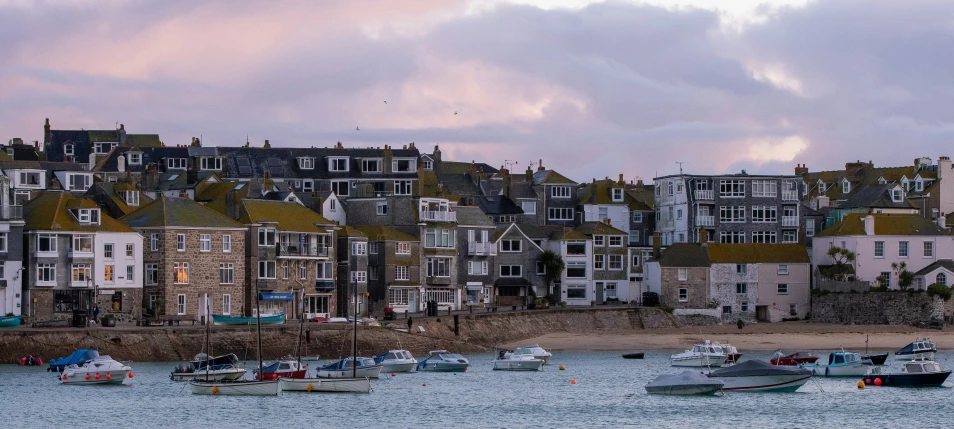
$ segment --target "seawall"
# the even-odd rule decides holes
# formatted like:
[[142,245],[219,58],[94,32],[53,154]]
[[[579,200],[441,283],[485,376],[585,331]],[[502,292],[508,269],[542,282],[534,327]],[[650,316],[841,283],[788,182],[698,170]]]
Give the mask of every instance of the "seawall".
[[928,323],[934,320],[941,320],[945,314],[946,303],[941,298],[929,296],[925,293],[909,293],[897,291],[885,292],[853,293],[832,293],[825,295],[812,297],[812,321],[818,323],[871,325],[880,324],[907,325],[919,323]]

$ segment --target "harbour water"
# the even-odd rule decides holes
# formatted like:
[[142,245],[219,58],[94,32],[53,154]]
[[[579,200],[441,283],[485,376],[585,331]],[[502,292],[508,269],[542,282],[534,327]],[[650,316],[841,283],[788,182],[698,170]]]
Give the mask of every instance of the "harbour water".
[[[191,395],[186,383],[169,381],[168,375],[175,363],[131,363],[135,375],[131,386],[64,386],[44,368],[0,365],[0,428],[104,427],[175,428],[356,428],[539,427],[711,427],[949,427],[954,410],[954,380],[948,380],[944,388],[913,389],[874,387],[858,390],[856,378],[832,379],[816,378],[794,393],[728,393],[721,397],[679,397],[646,395],[643,386],[658,374],[682,371],[668,365],[669,352],[647,352],[645,360],[623,360],[620,353],[557,353],[541,372],[500,372],[491,370],[492,354],[469,355],[472,370],[459,374],[424,373],[388,375],[372,382],[372,394],[284,394],[278,397],[212,397]],[[945,370],[954,367],[954,352],[939,352],[937,360]],[[742,359],[769,359],[770,352],[748,352]]]

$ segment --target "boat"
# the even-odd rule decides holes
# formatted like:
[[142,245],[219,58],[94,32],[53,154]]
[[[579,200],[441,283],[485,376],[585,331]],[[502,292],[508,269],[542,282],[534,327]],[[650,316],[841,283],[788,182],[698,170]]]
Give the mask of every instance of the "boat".
[[812,375],[811,371],[801,367],[781,366],[758,360],[748,360],[728,367],[715,370],[708,373],[708,377],[720,380],[726,384],[721,388],[725,391],[760,391],[783,392],[793,392],[809,381]]
[[516,371],[539,371],[544,364],[545,360],[536,358],[532,350],[527,348],[519,348],[509,354],[502,350],[497,358],[493,363],[493,370]]
[[896,360],[909,360],[918,357],[930,360],[934,359],[937,349],[935,344],[928,336],[923,338],[918,338],[913,342],[893,353]]
[[[229,316],[223,315],[217,315],[213,314],[212,317],[213,324],[218,325],[255,325],[258,318],[256,317]],[[285,314],[279,314],[277,315],[269,315],[261,317],[261,323],[266,325],[271,324],[285,324]]]
[[866,334],[866,343],[865,352],[861,356],[862,360],[871,360],[873,365],[883,365],[888,357],[888,352],[868,352],[868,346],[869,338]]
[[677,374],[667,374],[658,376],[645,386],[645,390],[650,394],[673,395],[709,395],[721,392],[725,383],[721,380],[710,378],[698,372],[687,370]]
[[98,355],[92,360],[81,365],[72,364],[66,367],[60,376],[62,384],[122,384],[128,378],[132,378],[132,368],[111,358],[109,355]]
[[873,364],[870,360],[863,360],[858,353],[841,351],[830,353],[828,358],[827,365],[819,365],[816,360],[816,364],[803,364],[801,366],[812,371],[812,374],[816,376],[833,377],[846,377],[861,376],[867,373],[870,368]]
[[[541,347],[537,344],[532,344],[522,347],[531,351],[533,356],[537,359],[543,360],[546,365],[552,356],[552,354]],[[506,352],[504,357],[509,357],[508,353],[513,353],[511,352]]]
[[[250,396],[278,396],[279,390],[279,380],[250,380],[242,378],[231,380],[216,380],[195,378],[189,382],[191,393],[197,395]],[[257,350],[259,373],[263,373],[261,324],[260,320],[262,316],[259,310],[260,302],[263,298],[256,283],[256,304]],[[206,343],[211,352],[211,324],[206,324]],[[205,370],[211,372],[211,368],[207,365]],[[207,314],[210,313],[207,308]],[[207,307],[209,304],[207,299]]]
[[430,351],[428,357],[421,361],[416,368],[417,371],[446,372],[466,372],[469,366],[469,361],[461,355],[456,353],[450,353],[446,350]]
[[[264,366],[262,369],[265,380],[275,380],[281,377],[288,378],[305,378],[307,371],[307,364],[302,364],[296,360],[279,360]],[[258,380],[263,379],[258,371],[253,371],[253,379]]]
[[194,357],[192,361],[185,365],[177,365],[170,375],[170,379],[174,381],[187,381],[198,377],[204,380],[218,381],[225,380],[235,380],[240,378],[246,373],[246,369],[238,367],[239,361],[237,356],[233,353],[228,354],[211,358],[206,353],[200,353]]
[[635,353],[630,353],[624,354],[621,356],[625,359],[643,359],[644,357],[644,352],[633,352]]
[[395,373],[400,372],[414,372],[418,362],[408,350],[390,350],[374,358],[375,362],[382,364],[382,372],[388,373],[389,372]]
[[882,367],[872,367],[863,379],[864,383],[868,385],[872,385],[906,387],[940,387],[952,372],[950,371],[943,371],[938,363],[929,359],[916,358],[904,363],[900,371],[887,371]]
[[819,357],[819,356],[806,352],[796,352],[785,356],[781,351],[777,351],[769,363],[773,365],[792,366],[796,366],[804,364],[813,364]]
[[721,367],[726,361],[727,356],[721,346],[717,348],[711,344],[708,339],[702,344],[695,344],[692,349],[679,354],[670,355],[670,361],[672,366],[681,367]]
[[356,359],[351,357],[340,360],[328,365],[318,368],[317,373],[317,378],[379,378],[383,365],[376,362],[373,358],[359,357]]
[[62,357],[58,359],[51,359],[47,371],[52,372],[63,372],[65,368],[71,365],[75,365],[79,366],[91,361],[99,356],[98,350],[80,349],[75,351],[67,357]]
[[739,362],[743,354],[738,352],[737,348],[729,344],[721,344],[717,342],[712,345],[717,349],[721,347],[723,352],[726,356],[726,363],[734,364]]
[[8,328],[19,327],[22,323],[22,316],[0,316],[0,328]]
[[42,366],[43,362],[41,358],[32,355],[28,355],[19,359],[17,363],[21,366]]

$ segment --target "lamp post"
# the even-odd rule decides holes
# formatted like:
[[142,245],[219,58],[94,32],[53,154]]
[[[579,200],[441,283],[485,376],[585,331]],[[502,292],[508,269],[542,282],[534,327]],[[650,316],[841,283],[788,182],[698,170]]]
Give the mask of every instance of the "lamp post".
[[87,315],[86,326],[89,327],[91,315],[92,307],[93,303],[91,302],[95,299],[95,295],[92,292],[92,284],[91,280],[89,276],[87,276],[87,288],[91,295],[89,297],[87,301]]

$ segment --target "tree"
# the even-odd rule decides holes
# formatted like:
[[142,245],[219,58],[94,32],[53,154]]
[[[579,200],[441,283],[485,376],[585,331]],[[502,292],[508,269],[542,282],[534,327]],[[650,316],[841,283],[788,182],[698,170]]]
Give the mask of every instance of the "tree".
[[834,260],[835,264],[832,266],[824,270],[823,273],[826,277],[841,281],[846,281],[849,274],[853,274],[855,271],[852,264],[855,260],[855,253],[846,249],[838,247],[831,247],[826,254]]
[[906,262],[902,262],[898,263],[892,263],[891,266],[895,274],[898,279],[898,284],[901,290],[905,290],[913,284],[914,280],[914,274],[906,269]]
[[[545,279],[548,290],[549,290],[555,280],[559,279],[565,269],[565,264],[561,256],[550,250],[545,250],[539,259],[545,270]],[[550,301],[555,303],[556,301],[555,297],[550,296]]]

